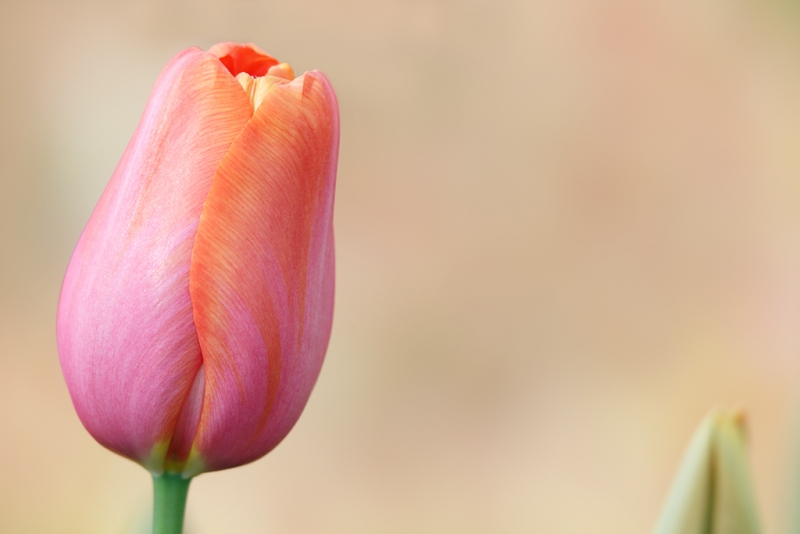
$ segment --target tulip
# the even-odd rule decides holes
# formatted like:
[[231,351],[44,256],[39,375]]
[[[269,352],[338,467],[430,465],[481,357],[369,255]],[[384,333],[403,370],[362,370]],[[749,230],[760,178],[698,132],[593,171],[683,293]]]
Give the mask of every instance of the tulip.
[[758,534],[760,530],[755,495],[747,461],[744,417],[741,411],[728,411],[714,410],[707,416],[696,431],[689,444],[667,500],[653,534]]
[[200,473],[238,466],[261,458],[283,439],[300,416],[319,373],[331,332],[334,286],[332,215],[339,137],[338,107],[333,89],[324,74],[313,70],[295,78],[292,69],[252,45],[221,43],[205,52],[193,47],[176,55],[161,73],[138,126],[76,246],[63,283],[57,315],[57,340],[62,370],[78,416],[91,435],[103,446],[144,466],[161,482],[168,479],[187,480]]

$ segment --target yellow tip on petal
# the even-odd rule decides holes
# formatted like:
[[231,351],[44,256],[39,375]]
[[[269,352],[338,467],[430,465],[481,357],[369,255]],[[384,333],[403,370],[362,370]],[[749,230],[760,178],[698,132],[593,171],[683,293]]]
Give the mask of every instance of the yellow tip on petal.
[[169,440],[159,440],[152,448],[148,457],[139,463],[155,476],[163,475],[164,469],[164,460],[169,447]]
[[294,72],[290,64],[286,63],[281,63],[281,64],[270,67],[267,73],[267,75],[283,78],[289,81],[293,80],[295,77]]
[[[243,71],[235,77],[247,95],[249,100],[252,111],[255,112],[261,104],[269,91],[274,87],[288,83],[292,79],[288,79],[282,76],[275,76],[270,74],[260,77],[253,77]],[[293,72],[287,64],[282,64],[270,69],[270,73],[275,69],[282,65],[286,65],[289,69],[289,73]],[[285,74],[284,70],[279,72]]]
[[196,447],[193,446],[190,452],[187,460],[183,468],[182,475],[185,478],[191,478],[206,471],[207,467]]

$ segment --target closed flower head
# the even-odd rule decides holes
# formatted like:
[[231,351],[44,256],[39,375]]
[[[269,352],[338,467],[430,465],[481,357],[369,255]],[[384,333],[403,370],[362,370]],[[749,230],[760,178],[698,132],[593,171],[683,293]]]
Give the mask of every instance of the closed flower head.
[[71,259],[61,293],[57,323],[60,361],[73,402],[84,427],[104,446],[145,466],[153,473],[179,473],[185,476],[241,465],[261,457],[277,445],[297,421],[320,371],[331,330],[334,286],[333,205],[339,137],[338,111],[335,95],[325,75],[313,70],[295,78],[292,68],[251,45],[221,43],[205,52],[193,47],[174,56],[159,77],[139,125],[88,222]]

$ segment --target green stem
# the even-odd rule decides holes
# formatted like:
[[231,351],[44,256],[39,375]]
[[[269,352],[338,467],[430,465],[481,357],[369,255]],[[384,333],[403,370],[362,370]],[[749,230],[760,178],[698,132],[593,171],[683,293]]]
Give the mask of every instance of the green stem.
[[191,479],[185,479],[179,474],[165,473],[159,476],[153,476],[154,488],[153,534],[182,534],[187,495]]

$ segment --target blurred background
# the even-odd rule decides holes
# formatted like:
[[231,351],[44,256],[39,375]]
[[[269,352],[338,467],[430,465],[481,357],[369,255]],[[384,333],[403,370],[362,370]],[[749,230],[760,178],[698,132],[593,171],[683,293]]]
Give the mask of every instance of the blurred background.
[[316,389],[298,426],[276,450],[253,465],[197,478],[190,492],[186,533],[642,533],[651,530],[693,427],[714,404],[744,406],[748,414],[752,465],[766,532],[785,532],[792,503],[789,487],[800,372],[800,7],[794,2],[741,0],[319,0],[1,1],[0,6],[0,375],[0,533],[132,533],[147,528],[152,483],[144,469],[103,449],[84,431],[72,407],[58,364],[53,325],[59,289],[72,249],[136,125],[161,67],[180,49],[228,40],[252,41],[301,72],[320,68],[331,78],[341,103],[342,136],[337,198],[337,306],[330,350]]

